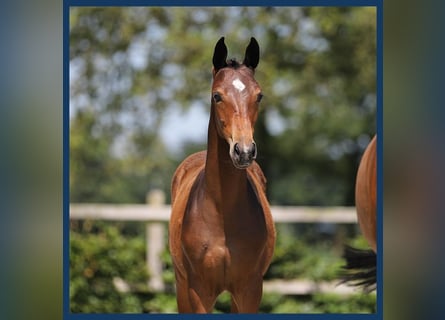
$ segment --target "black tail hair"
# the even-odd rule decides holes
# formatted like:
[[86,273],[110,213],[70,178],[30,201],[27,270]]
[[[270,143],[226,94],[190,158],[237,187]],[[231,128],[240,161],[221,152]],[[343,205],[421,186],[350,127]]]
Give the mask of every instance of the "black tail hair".
[[367,250],[359,249],[346,245],[345,244],[343,256],[346,262],[346,266],[342,266],[342,270],[340,272],[340,284],[344,283],[351,286],[362,287],[364,292],[368,293],[376,289],[376,253],[372,250]]

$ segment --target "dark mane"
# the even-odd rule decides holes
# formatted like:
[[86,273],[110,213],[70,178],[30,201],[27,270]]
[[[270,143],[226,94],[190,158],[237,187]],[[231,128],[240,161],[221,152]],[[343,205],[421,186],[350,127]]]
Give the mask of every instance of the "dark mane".
[[227,67],[236,69],[239,68],[242,64],[235,59],[232,58],[227,61]]

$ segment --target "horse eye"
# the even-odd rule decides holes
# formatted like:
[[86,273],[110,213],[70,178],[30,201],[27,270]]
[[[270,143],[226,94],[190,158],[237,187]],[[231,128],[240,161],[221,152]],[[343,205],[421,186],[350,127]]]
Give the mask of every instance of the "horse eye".
[[262,99],[263,98],[263,94],[261,93],[260,92],[257,96],[257,102],[259,103]]
[[216,92],[216,93],[213,94],[213,98],[215,102],[219,102],[222,101],[222,98],[220,94]]

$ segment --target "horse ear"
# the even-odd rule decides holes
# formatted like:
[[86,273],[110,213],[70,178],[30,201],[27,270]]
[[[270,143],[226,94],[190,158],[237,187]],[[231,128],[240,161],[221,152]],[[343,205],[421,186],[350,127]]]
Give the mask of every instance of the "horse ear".
[[257,66],[259,62],[259,47],[258,43],[254,37],[251,37],[249,44],[246,49],[245,56],[243,63],[245,65],[250,68],[254,70]]
[[214,50],[213,61],[214,71],[215,73],[220,69],[228,65],[226,61],[228,52],[227,48],[224,42],[224,37],[221,37],[217,43]]

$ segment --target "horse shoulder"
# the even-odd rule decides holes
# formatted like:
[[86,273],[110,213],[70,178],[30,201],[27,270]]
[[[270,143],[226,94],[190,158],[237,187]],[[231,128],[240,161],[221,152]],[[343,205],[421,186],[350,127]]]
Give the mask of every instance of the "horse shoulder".
[[205,164],[206,151],[203,151],[193,154],[188,157],[178,166],[172,179],[171,192],[171,214],[169,226],[169,241],[170,251],[174,262],[181,264],[182,257],[181,242],[183,218],[185,213],[190,192],[196,179],[196,178],[203,169]]
[[175,200],[179,189],[184,188],[185,185],[187,185],[186,180],[196,178],[200,170],[204,169],[206,155],[206,151],[202,151],[193,154],[187,157],[177,168],[173,176],[171,186],[171,192],[172,204]]

